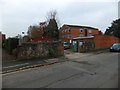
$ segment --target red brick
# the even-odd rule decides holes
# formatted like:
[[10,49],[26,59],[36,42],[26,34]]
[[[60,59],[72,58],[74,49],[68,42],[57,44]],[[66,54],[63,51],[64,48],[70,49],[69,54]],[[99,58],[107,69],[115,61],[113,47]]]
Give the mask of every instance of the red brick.
[[95,49],[100,49],[112,47],[110,46],[114,43],[116,43],[120,42],[120,39],[117,38],[113,36],[105,36],[99,35],[95,35],[94,40],[95,45]]

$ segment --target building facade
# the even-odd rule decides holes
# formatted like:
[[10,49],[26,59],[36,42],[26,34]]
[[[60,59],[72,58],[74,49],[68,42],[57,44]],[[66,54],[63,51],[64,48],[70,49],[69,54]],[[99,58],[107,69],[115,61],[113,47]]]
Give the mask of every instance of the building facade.
[[60,28],[59,33],[59,35],[62,42],[67,42],[71,43],[73,38],[80,37],[92,36],[97,35],[101,35],[102,34],[101,30],[100,32],[99,29],[91,27],[85,26],[70,25],[69,25],[65,24]]

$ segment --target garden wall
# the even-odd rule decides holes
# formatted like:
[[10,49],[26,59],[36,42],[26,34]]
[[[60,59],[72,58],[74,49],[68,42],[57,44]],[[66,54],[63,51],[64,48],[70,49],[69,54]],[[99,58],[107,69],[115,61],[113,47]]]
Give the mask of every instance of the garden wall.
[[63,44],[59,41],[57,42],[47,42],[33,43],[23,43],[22,46],[18,47],[18,53],[17,58],[20,59],[26,59],[41,58],[47,58],[56,57],[64,55],[64,51]]
[[120,43],[120,39],[117,38],[113,36],[107,36],[101,35],[98,35],[94,36],[95,49],[102,49],[109,48],[113,45],[112,44],[116,43]]

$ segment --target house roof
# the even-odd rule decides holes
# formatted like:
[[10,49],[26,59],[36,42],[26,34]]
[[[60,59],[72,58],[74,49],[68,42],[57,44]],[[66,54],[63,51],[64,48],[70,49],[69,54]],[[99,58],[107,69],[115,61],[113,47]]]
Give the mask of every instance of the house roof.
[[63,24],[70,27],[71,27],[84,28],[86,28],[98,30],[98,28],[96,28],[88,26],[83,26],[75,25],[71,25]]
[[77,37],[72,39],[85,39],[94,38],[94,36],[87,36],[85,37]]

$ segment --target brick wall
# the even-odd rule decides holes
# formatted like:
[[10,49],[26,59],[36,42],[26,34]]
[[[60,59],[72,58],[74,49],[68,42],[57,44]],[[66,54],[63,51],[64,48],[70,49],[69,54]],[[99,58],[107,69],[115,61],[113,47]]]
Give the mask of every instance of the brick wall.
[[113,43],[115,43],[120,42],[120,39],[117,38],[113,36],[107,36],[99,35],[95,35],[94,37],[95,49],[99,49],[110,48]]
[[59,56],[64,55],[64,52],[63,43],[59,42],[47,42],[43,43],[26,43],[22,44],[22,46],[18,48],[18,54],[17,58],[20,59],[26,59],[41,58],[48,58],[52,56],[49,55],[50,51],[48,50],[52,50],[54,56],[52,57],[55,57]]
[[71,38],[75,38],[80,36],[80,32],[79,28],[76,28],[72,27],[71,29],[70,36],[71,34]]

